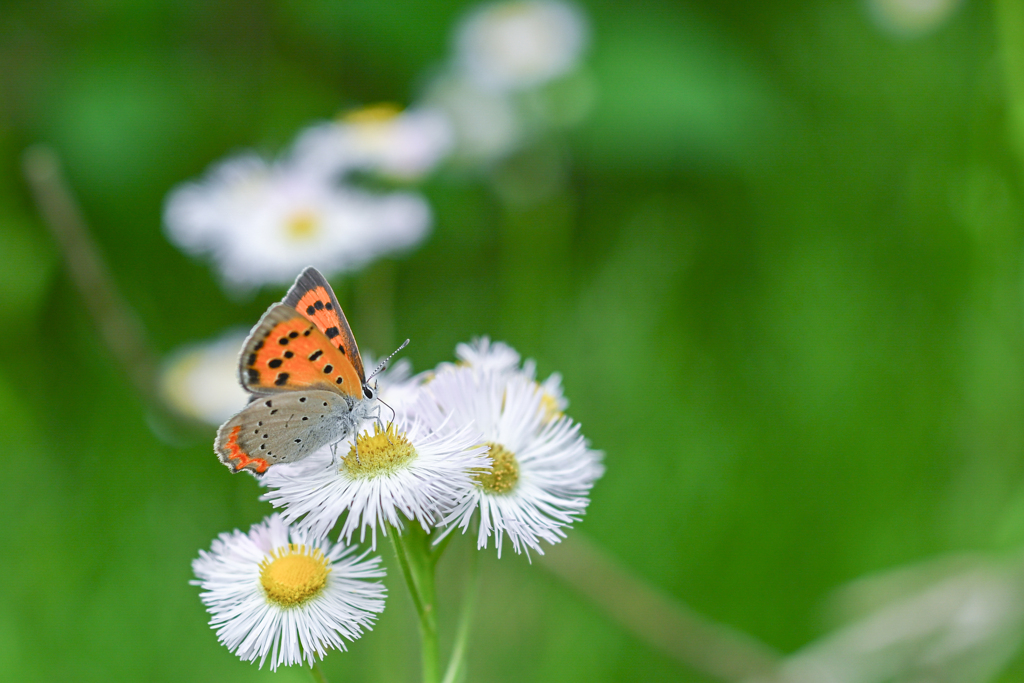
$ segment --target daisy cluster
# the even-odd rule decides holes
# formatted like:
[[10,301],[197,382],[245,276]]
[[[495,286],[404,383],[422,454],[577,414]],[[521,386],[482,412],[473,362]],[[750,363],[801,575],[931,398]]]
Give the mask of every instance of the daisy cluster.
[[533,550],[543,553],[540,541],[555,543],[564,537],[564,529],[580,518],[588,503],[588,492],[603,472],[600,453],[590,449],[577,424],[563,412],[567,405],[558,374],[538,383],[532,361],[522,364],[513,348],[484,338],[457,348],[458,363],[443,363],[432,371],[413,376],[404,364],[381,378],[378,396],[396,412],[384,430],[379,425],[297,462],[274,465],[261,480],[269,488],[264,497],[281,510],[282,518],[315,538],[324,538],[335,526],[346,543],[356,534],[376,547],[378,531],[402,527],[405,519],[427,530],[467,529],[478,520],[477,546],[486,549],[492,537],[499,556],[506,536],[516,552]]
[[[259,481],[267,487],[264,498],[280,509],[247,533],[222,534],[192,565],[219,640],[244,660],[270,663],[271,668],[308,662],[360,636],[384,607],[385,588],[376,579],[384,575],[379,558],[357,553],[353,541],[368,541],[374,551],[379,534],[402,534],[407,525],[419,525],[438,544],[454,531],[473,531],[478,549],[487,549],[492,539],[499,558],[506,538],[516,553],[543,552],[541,542],[556,544],[585,512],[591,487],[603,473],[602,453],[591,449],[576,423],[564,413],[568,405],[557,373],[539,382],[533,361],[523,362],[511,346],[484,338],[456,347],[457,361],[414,376],[408,362],[399,362],[378,380],[377,395],[393,411],[386,423],[372,417],[352,436],[295,462],[274,464]],[[336,543],[327,538],[336,529]]]
[[570,87],[559,95],[551,95],[545,87],[576,72],[588,35],[582,14],[572,6],[553,0],[519,0],[485,5],[470,13],[456,28],[453,53],[417,101],[407,108],[383,103],[344,113],[332,121],[318,122],[299,132],[291,145],[273,159],[248,151],[215,162],[201,179],[185,182],[172,190],[165,201],[164,222],[168,238],[187,254],[212,260],[228,291],[243,292],[263,285],[288,282],[297,269],[312,264],[329,276],[358,269],[383,255],[411,250],[425,239],[432,225],[431,207],[414,186],[450,160],[486,166],[501,160],[548,128],[566,124],[586,108],[587,88]]

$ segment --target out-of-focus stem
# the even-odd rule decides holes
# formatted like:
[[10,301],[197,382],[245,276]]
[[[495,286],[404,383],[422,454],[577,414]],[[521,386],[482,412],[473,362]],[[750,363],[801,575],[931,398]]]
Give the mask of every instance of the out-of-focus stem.
[[662,593],[628,571],[578,533],[574,533],[540,557],[540,563],[596,605],[638,638],[677,661],[699,672],[726,681],[739,681],[773,672],[779,663],[779,655],[766,645],[746,634],[703,617],[685,605]]
[[1019,163],[1024,164],[1024,4],[1017,0],[997,0],[994,4],[994,16],[1002,65],[1010,131],[1008,133]]
[[63,176],[57,154],[49,148],[37,145],[26,150],[23,157],[24,172],[39,210],[63,254],[69,274],[97,325],[104,341],[139,392],[150,401],[155,398],[155,363],[143,328],[124,299],[119,294],[96,246],[70,189]]

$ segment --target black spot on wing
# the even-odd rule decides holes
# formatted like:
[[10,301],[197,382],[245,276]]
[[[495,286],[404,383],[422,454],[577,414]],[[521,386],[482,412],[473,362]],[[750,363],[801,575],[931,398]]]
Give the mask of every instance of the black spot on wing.
[[275,385],[282,386],[287,383],[289,377],[289,373],[279,373],[275,381]]
[[316,310],[322,310],[326,307],[330,311],[331,304],[328,302],[325,307],[325,304],[319,300],[315,302],[314,306]]
[[330,339],[332,339],[340,334],[339,329],[333,326],[324,331],[325,335]]
[[330,364],[328,364],[324,366],[323,371],[325,374],[330,374],[333,370],[333,366]]
[[274,358],[267,363],[270,368],[277,368],[281,366],[283,362],[281,358]]
[[323,351],[318,349],[310,355],[308,356],[308,360],[313,361],[317,360],[321,355],[322,355]]
[[258,370],[251,368],[247,369],[248,381],[251,384],[257,384],[259,381],[260,374]]

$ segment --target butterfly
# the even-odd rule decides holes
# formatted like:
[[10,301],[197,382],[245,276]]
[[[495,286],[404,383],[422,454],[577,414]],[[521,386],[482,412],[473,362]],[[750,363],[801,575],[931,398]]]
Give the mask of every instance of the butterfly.
[[[368,383],[356,341],[330,284],[315,268],[309,267],[300,274],[282,301],[271,306],[252,330],[244,343],[239,360],[239,378],[243,388],[252,394],[251,402],[219,428],[214,445],[219,460],[235,472],[246,470],[259,478],[274,464],[298,461],[327,444],[334,444],[355,433],[362,421],[375,416],[376,387]],[[386,359],[373,375],[385,367]]]

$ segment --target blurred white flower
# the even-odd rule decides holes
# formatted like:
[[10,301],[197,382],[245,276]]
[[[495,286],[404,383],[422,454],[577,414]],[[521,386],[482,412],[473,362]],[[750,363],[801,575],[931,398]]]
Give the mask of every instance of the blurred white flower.
[[537,86],[569,72],[577,65],[587,40],[587,27],[583,14],[572,5],[552,0],[515,0],[484,5],[472,12],[458,28],[456,36],[456,58],[459,66],[475,84],[482,88],[499,91],[513,91]]
[[396,106],[382,104],[368,107],[346,114],[341,120],[314,125],[301,133],[292,148],[291,157],[297,165],[310,168],[329,176],[359,170],[369,171],[402,180],[415,180],[432,171],[451,151],[454,143],[454,131],[446,115],[436,108],[419,108],[402,111]]
[[487,467],[486,449],[480,445],[479,433],[469,425],[443,432],[430,432],[422,424],[399,413],[396,420],[382,432],[374,423],[374,433],[364,432],[356,439],[348,438],[337,446],[338,458],[328,446],[299,462],[274,465],[263,478],[268,488],[264,498],[283,510],[283,518],[318,538],[324,538],[341,516],[345,515],[339,537],[349,541],[358,529],[361,542],[369,528],[372,548],[376,546],[377,530],[388,524],[401,529],[403,516],[418,523],[427,531],[440,521],[440,513],[464,497],[472,487],[471,476]]
[[448,74],[434,80],[427,89],[423,100],[430,106],[444,112],[453,129],[456,156],[466,162],[477,163],[500,159],[516,149],[524,137],[524,122],[515,102],[505,93],[484,90],[467,79]]
[[163,366],[159,381],[161,394],[168,405],[181,414],[215,426],[219,425],[243,408],[249,400],[249,395],[242,388],[238,378],[239,356],[247,331],[243,329],[231,330],[212,340],[189,345],[171,354]]
[[844,602],[861,614],[850,623],[788,657],[775,676],[754,679],[748,683],[917,683],[923,681],[942,681],[946,683],[980,683],[991,680],[1008,663],[1018,649],[1024,629],[1024,593],[1018,569],[981,558],[963,558],[897,570],[881,576],[862,579],[846,589]]
[[367,580],[385,576],[378,557],[367,558],[367,553],[356,556],[354,547],[310,540],[303,533],[290,529],[276,514],[253,526],[247,534],[237,531],[222,534],[213,542],[210,552],[200,551],[200,557],[192,562],[197,579],[190,582],[202,587],[201,599],[212,616],[209,624],[216,629],[218,640],[244,661],[260,660],[260,668],[269,657],[272,671],[281,665],[314,664],[314,654],[322,660],[329,648],[347,649],[343,639],[354,640],[371,628],[376,614],[383,611],[386,588],[378,581]]
[[425,404],[420,414],[427,424],[440,431],[463,428],[470,425],[481,432],[492,464],[487,471],[475,477],[472,491],[446,514],[444,521],[466,530],[474,516],[479,513],[478,547],[485,548],[492,533],[500,557],[504,535],[508,536],[516,552],[532,549],[543,554],[539,540],[556,543],[565,536],[564,529],[582,516],[589,502],[587,496],[594,483],[603,474],[602,453],[591,450],[574,422],[565,416],[550,420],[543,404],[543,394],[536,382],[520,372],[508,373],[478,370],[472,367],[460,367],[438,373],[423,389],[434,401]]
[[936,29],[952,16],[960,4],[960,0],[867,0],[869,11],[880,26],[897,35],[912,37],[926,34]]
[[164,217],[169,239],[191,255],[210,255],[230,289],[246,289],[268,283],[290,283],[297,271],[311,264],[327,274],[355,269],[384,254],[412,247],[423,239],[430,227],[430,208],[419,195],[401,192],[373,194],[349,186],[334,184],[320,174],[288,162],[270,163],[252,153],[226,159],[213,167],[202,181],[187,182],[173,190],[166,201]]

